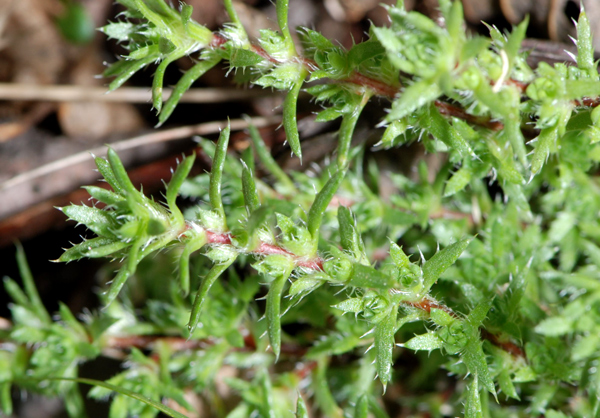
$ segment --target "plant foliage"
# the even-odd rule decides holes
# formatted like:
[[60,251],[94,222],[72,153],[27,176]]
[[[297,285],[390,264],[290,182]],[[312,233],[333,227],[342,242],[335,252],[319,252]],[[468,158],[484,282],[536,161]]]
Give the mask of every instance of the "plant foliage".
[[[203,393],[217,417],[308,417],[310,411],[329,417],[388,417],[381,398],[387,386],[406,385],[396,402],[413,413],[424,410],[432,416],[499,416],[600,417],[600,280],[600,194],[596,174],[600,151],[599,109],[600,82],[585,11],[579,16],[576,65],[556,64],[530,68],[520,47],[527,27],[526,20],[506,35],[490,26],[490,38],[465,34],[461,2],[440,1],[443,26],[400,5],[389,8],[390,26],[371,28],[368,39],[346,50],[312,29],[300,28],[302,52],[298,52],[287,23],[288,1],[277,0],[278,32],[264,30],[251,42],[229,0],[224,2],[232,22],[215,33],[190,19],[191,7],[183,3],[178,11],[161,0],[119,0],[127,9],[119,22],[110,23],[102,31],[125,45],[129,53],[105,72],[115,90],[140,68],[156,63],[152,102],[163,124],[191,83],[222,60],[245,82],[284,91],[283,124],[291,150],[302,157],[295,105],[303,88],[324,106],[316,120],[341,119],[335,162],[310,176],[301,172],[284,173],[276,164],[255,128],[249,127],[255,155],[275,181],[269,183],[257,178],[253,153],[246,153],[243,162],[228,152],[229,128],[224,128],[216,144],[204,139],[201,146],[213,161],[210,173],[188,179],[195,155],[183,158],[168,184],[164,203],[149,199],[133,185],[115,151],[95,161],[111,190],[89,186],[88,193],[104,207],[71,205],[61,211],[97,235],[66,250],[58,262],[105,257],[123,261],[103,296],[105,308],[78,321],[63,304],[55,321],[42,305],[22,253],[18,251],[24,290],[8,278],[4,284],[13,299],[13,327],[4,336],[12,348],[0,350],[0,397],[4,413],[11,413],[11,386],[64,397],[70,416],[83,416],[83,402],[75,383],[79,363],[99,357],[133,336],[152,338],[151,355],[134,347],[128,353],[127,369],[90,391],[90,396],[102,399],[116,390],[109,416],[156,416],[152,403],[167,400],[191,411],[185,392]],[[363,108],[375,96],[389,101],[380,148],[388,149],[419,140],[427,151],[444,155],[448,163],[435,173],[422,163],[415,178],[389,173],[394,192],[386,198],[379,191],[380,172],[351,145],[354,129]],[[197,63],[183,75],[165,104],[161,94],[165,67],[182,56],[193,56]],[[241,371],[224,383],[241,397],[235,409],[227,410],[218,399],[218,373],[227,364]],[[131,281],[135,280],[150,296],[139,313],[133,309]],[[201,202],[183,211],[176,202],[179,194]],[[307,324],[309,332],[286,332],[285,324]],[[276,368],[289,360],[298,364],[294,370]],[[160,335],[180,339],[176,346]],[[489,194],[491,182],[499,193]],[[403,364],[416,361],[412,371]]]

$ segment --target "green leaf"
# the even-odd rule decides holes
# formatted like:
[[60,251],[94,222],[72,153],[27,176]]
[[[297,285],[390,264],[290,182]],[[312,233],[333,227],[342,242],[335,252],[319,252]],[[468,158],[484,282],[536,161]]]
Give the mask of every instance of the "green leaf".
[[440,89],[436,84],[429,80],[424,80],[416,82],[405,89],[397,100],[393,101],[391,110],[386,119],[391,122],[408,116],[418,109],[437,99],[442,93]]
[[113,188],[114,192],[119,195],[123,195],[124,191],[121,187],[117,180],[113,171],[108,161],[104,159],[99,157],[95,157],[95,163],[100,173],[108,184]]
[[456,319],[452,317],[449,313],[441,309],[432,308],[430,312],[430,318],[436,325],[441,326],[449,326],[454,323]]
[[89,193],[91,197],[109,206],[116,207],[125,202],[124,198],[118,194],[110,191],[104,188],[95,186],[85,186],[84,189]]
[[535,331],[540,334],[545,335],[551,337],[564,335],[572,332],[573,330],[572,320],[563,317],[557,316],[548,318],[542,321],[535,327]]
[[252,51],[244,49],[236,49],[232,53],[230,57],[229,63],[231,67],[242,67],[240,68],[254,66],[259,63],[263,61],[262,57],[256,53]]
[[375,325],[374,342],[376,353],[376,366],[378,376],[384,387],[391,381],[392,371],[392,354],[395,343],[395,339],[397,310],[394,306],[390,311],[384,318],[384,319]]
[[296,410],[295,414],[296,418],[309,418],[308,411],[305,403],[301,395],[299,393],[296,405]]
[[473,152],[466,141],[455,127],[449,123],[447,119],[441,115],[434,103],[429,106],[429,130],[432,135],[452,149],[457,151],[462,158],[472,157]]
[[487,314],[491,307],[493,302],[493,297],[482,301],[470,312],[466,320],[471,324],[473,328],[479,327],[483,322],[486,318]]
[[397,282],[395,278],[370,266],[356,263],[352,265],[352,269],[350,273],[350,277],[347,279],[346,284],[361,288],[369,288],[389,290],[395,286]]
[[477,376],[481,381],[484,387],[495,396],[496,394],[494,384],[486,361],[481,342],[478,335],[476,337],[471,335],[470,340],[461,355],[461,359],[467,367],[470,373]]
[[473,238],[466,238],[448,246],[427,260],[423,266],[424,291],[426,291],[430,288],[446,269],[455,263],[455,262],[471,242]]
[[362,298],[349,298],[333,306],[335,308],[341,310],[345,313],[351,312],[352,313],[357,313],[361,312],[364,308],[364,302]]
[[79,3],[70,2],[65,4],[65,11],[61,16],[56,19],[56,23],[62,34],[68,41],[77,44],[86,44],[93,40],[95,34],[94,29],[94,22],[83,5]]
[[571,359],[576,362],[577,361],[588,358],[597,353],[600,348],[600,334],[592,333],[579,339],[574,345],[571,354]]
[[194,332],[200,320],[202,309],[209,291],[213,284],[224,271],[234,262],[238,255],[232,253],[229,260],[221,263],[214,264],[204,279],[196,295],[189,319],[188,328],[190,335]]
[[505,369],[501,371],[499,377],[498,375],[498,380],[500,388],[505,395],[516,400],[520,400],[513,383],[508,370]]
[[222,176],[227,154],[227,150],[230,134],[230,123],[221,131],[216,147],[210,176],[209,193],[210,202],[213,210],[217,212],[221,218],[223,223],[223,230],[226,230],[225,221],[225,214],[222,199],[221,192]]
[[185,222],[182,214],[176,203],[176,201],[180,188],[187,177],[195,161],[195,154],[193,154],[185,158],[178,166],[167,187],[166,194],[167,203],[173,219],[173,228],[182,228]]
[[455,172],[445,185],[444,192],[444,197],[451,196],[465,188],[471,180],[473,175],[473,172],[470,166],[463,165],[459,170]]
[[533,175],[537,174],[540,171],[548,157],[551,147],[556,142],[558,134],[557,126],[542,129],[536,140],[536,145],[531,162],[531,171]]
[[313,240],[315,250],[316,252],[316,247],[319,237],[319,231],[324,213],[329,205],[345,176],[345,172],[339,169],[327,182],[325,185],[317,195],[308,213],[307,228]]
[[160,113],[163,105],[162,95],[164,75],[168,66],[173,62],[178,60],[186,55],[188,51],[184,50],[174,50],[166,56],[158,66],[154,74],[152,85],[152,95],[153,107],[156,109],[157,113]]
[[25,253],[22,246],[19,242],[15,242],[16,250],[16,258],[18,267],[25,293],[30,302],[31,309],[34,311],[39,319],[46,324],[51,324],[52,322],[50,315],[44,306],[37,290],[34,279],[28,264]]
[[368,395],[364,394],[360,396],[360,397],[356,403],[354,415],[354,418],[368,418],[369,406],[369,400]]
[[83,205],[73,205],[61,208],[62,212],[72,220],[84,225],[98,235],[111,238],[116,239],[114,231],[118,229],[119,225],[115,218],[115,214],[95,207],[91,207]]
[[396,140],[398,137],[406,132],[409,126],[405,118],[392,121],[387,127],[383,135],[381,140],[382,146],[386,148],[390,148],[396,146],[397,142]]
[[107,153],[107,158],[109,163],[116,182],[119,186],[120,190],[125,194],[139,201],[140,194],[131,181],[118,155],[114,149],[109,147]]
[[404,252],[401,247],[399,247],[396,243],[392,242],[390,244],[390,255],[395,265],[400,269],[405,268],[409,268],[410,264],[411,264],[409,259]]
[[[141,69],[159,59],[161,55],[159,52],[153,52],[141,59],[129,61],[120,61],[124,63],[115,68],[120,71],[120,74],[109,84],[108,88],[109,92],[115,90],[123,85],[134,74]],[[110,76],[111,72],[105,72],[103,76]],[[159,49],[156,46],[156,51]]]
[[598,74],[597,67],[594,56],[593,38],[588,17],[582,4],[577,24],[577,64],[579,68],[585,71],[592,80],[598,80]]
[[434,332],[428,332],[428,333],[415,336],[402,345],[406,348],[417,351],[430,351],[441,348],[443,346],[443,342],[441,338]]
[[212,56],[197,63],[184,74],[177,82],[170,96],[167,100],[162,109],[159,116],[159,120],[157,127],[161,126],[170,116],[184,94],[198,78],[205,74],[209,70],[215,66],[220,61],[220,57],[216,56]]
[[99,258],[113,256],[118,252],[127,247],[129,243],[121,241],[118,241],[112,238],[99,237],[83,241],[66,250],[57,261],[60,262],[66,262],[75,261],[84,258]]
[[257,210],[260,206],[260,200],[256,189],[256,185],[254,180],[252,171],[244,164],[242,172],[242,189],[244,198],[244,202],[246,209],[247,214],[250,215]]
[[340,241],[341,247],[352,255],[358,261],[365,259],[366,261],[366,256],[364,253],[364,244],[359,233],[358,232],[356,223],[352,212],[346,206],[340,206],[338,209],[338,220],[340,231]]
[[345,170],[349,162],[349,156],[354,130],[364,106],[367,104],[370,94],[365,93],[360,101],[353,106],[352,110],[344,114],[338,135],[339,137],[337,151],[338,170]]
[[303,72],[286,96],[283,105],[283,124],[286,134],[287,140],[293,153],[302,161],[302,154],[297,124],[297,102],[299,93],[304,81],[304,74]]
[[473,381],[468,386],[466,399],[465,406],[465,418],[481,418],[483,417],[480,397],[478,385],[478,376],[474,374]]
[[288,257],[284,256],[280,256],[282,261],[283,267],[279,274],[271,284],[267,295],[266,306],[266,312],[267,328],[270,344],[277,359],[279,358],[281,347],[281,314],[280,308],[282,295],[284,286],[293,270],[294,265],[292,260]]
[[351,67],[357,67],[362,64],[366,61],[378,56],[385,54],[385,48],[378,42],[374,40],[368,40],[370,41],[361,42],[354,45],[348,52],[348,62]]

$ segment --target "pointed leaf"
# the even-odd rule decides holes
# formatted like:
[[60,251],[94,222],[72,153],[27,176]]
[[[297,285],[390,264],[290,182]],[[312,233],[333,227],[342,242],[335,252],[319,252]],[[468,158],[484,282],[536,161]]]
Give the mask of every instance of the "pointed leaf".
[[210,289],[219,276],[234,262],[238,255],[232,253],[230,259],[226,262],[214,264],[206,276],[203,280],[201,285],[195,298],[190,317],[188,328],[190,335],[194,332],[200,320],[201,312],[207,296]]
[[24,250],[21,244],[18,242],[15,244],[16,248],[16,258],[19,271],[25,292],[31,304],[32,309],[34,310],[39,319],[47,324],[51,324],[52,322],[50,315],[44,306],[37,290],[34,279],[28,264]]
[[378,376],[384,387],[391,381],[392,369],[392,354],[395,343],[394,337],[396,330],[396,323],[397,311],[394,307],[386,316],[386,317],[375,326],[375,341],[374,341],[376,353],[376,365]]
[[170,96],[167,100],[162,109],[159,116],[159,122],[156,126],[161,126],[170,116],[183,95],[192,85],[195,81],[213,67],[221,60],[216,56],[201,61],[197,63],[184,74],[179,80],[175,86]]
[[66,262],[75,261],[84,258],[97,258],[108,257],[115,254],[129,245],[127,242],[117,241],[111,238],[99,237],[83,241],[66,250],[57,261],[62,262]]
[[438,98],[442,93],[439,87],[434,83],[428,80],[421,80],[407,87],[402,93],[399,98],[393,102],[391,111],[385,119],[391,122],[395,120],[401,119],[412,114],[416,110],[424,106]]
[[428,333],[415,336],[402,345],[406,348],[417,351],[430,351],[441,348],[443,346],[443,342],[441,338],[434,332],[428,332]]
[[242,172],[242,189],[244,198],[244,202],[246,209],[247,214],[250,215],[257,210],[260,206],[260,200],[256,189],[256,185],[254,180],[252,171],[244,164]]
[[281,310],[280,308],[283,289],[293,269],[293,262],[289,257],[285,257],[287,262],[280,274],[271,284],[267,295],[266,306],[266,311],[267,329],[270,343],[277,360],[279,356],[281,347],[281,327],[280,323],[281,319]]
[[467,395],[465,405],[465,418],[481,418],[483,417],[480,397],[478,385],[478,378],[475,374],[471,383],[468,387],[467,391]]
[[114,233],[120,226],[115,218],[115,214],[95,207],[91,207],[83,205],[70,205],[72,206],[62,207],[62,212],[72,220],[84,225],[99,236],[103,236],[111,238],[116,238]]
[[221,187],[223,170],[225,163],[227,153],[227,149],[230,135],[230,123],[221,132],[216,147],[210,176],[209,195],[211,206],[220,216],[225,223],[225,214],[221,194]]
[[308,213],[307,228],[312,237],[315,244],[315,251],[316,249],[316,244],[319,238],[319,231],[322,219],[323,216],[326,210],[338,189],[344,177],[345,172],[339,169],[328,181],[322,189],[317,195]]
[[180,188],[187,177],[195,161],[195,154],[193,154],[185,158],[178,166],[167,187],[166,194],[167,204],[173,218],[173,227],[178,229],[184,226],[184,217],[177,205],[176,201]]
[[283,105],[283,124],[286,134],[287,140],[294,154],[302,161],[302,154],[297,124],[297,102],[300,90],[304,81],[304,72],[302,76],[296,81],[291,89],[286,96]]
[[473,238],[467,238],[450,245],[438,252],[423,264],[423,270],[424,288],[426,292],[429,289],[446,269],[453,265],[458,258],[471,242]]

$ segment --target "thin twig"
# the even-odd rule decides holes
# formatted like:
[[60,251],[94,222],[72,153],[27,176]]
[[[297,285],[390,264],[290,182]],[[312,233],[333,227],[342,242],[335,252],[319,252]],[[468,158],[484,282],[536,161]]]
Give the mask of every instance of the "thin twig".
[[[106,87],[67,85],[42,85],[28,84],[0,83],[0,100],[48,101],[75,102],[83,101],[100,102],[148,103],[152,101],[152,95],[149,88],[123,87],[108,93]],[[274,94],[270,90],[262,89],[253,89],[247,90],[226,88],[198,88],[189,90],[181,97],[180,102],[195,103],[217,103],[251,99]],[[173,89],[165,88],[163,94],[166,100],[171,94]]]
[[[109,144],[115,151],[119,152],[155,143],[161,143],[194,136],[195,135],[205,135],[217,133],[227,125],[228,121],[215,121],[211,122],[157,131],[122,141]],[[48,175],[73,165],[89,161],[93,162],[94,156],[101,156],[106,154],[107,146],[102,146],[80,152],[70,156],[47,164],[22,174],[16,176],[0,184],[0,191],[26,184],[34,180]],[[253,118],[249,120],[241,119],[234,119],[229,122],[232,130],[239,130],[247,128],[251,122],[255,127],[262,127],[274,124],[280,122],[280,117],[263,117]]]

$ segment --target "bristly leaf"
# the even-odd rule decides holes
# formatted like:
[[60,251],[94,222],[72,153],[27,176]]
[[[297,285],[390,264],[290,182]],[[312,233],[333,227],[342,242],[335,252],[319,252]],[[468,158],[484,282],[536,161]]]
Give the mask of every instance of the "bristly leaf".
[[228,124],[221,132],[216,147],[210,177],[209,196],[211,205],[214,211],[221,217],[223,224],[225,230],[225,214],[221,194],[221,189],[223,170],[225,164],[230,133],[230,125]]
[[242,189],[244,198],[244,202],[246,209],[246,211],[249,216],[254,212],[260,207],[260,201],[259,196],[256,189],[256,185],[254,180],[252,171],[244,164],[242,172]]
[[61,208],[62,211],[69,219],[85,225],[91,230],[99,236],[116,239],[115,231],[117,230],[120,225],[116,219],[115,214],[95,207],[91,207],[83,205],[73,205]]
[[107,152],[107,159],[110,165],[115,181],[118,185],[119,189],[123,191],[123,193],[132,198],[138,201],[140,193],[135,187],[131,181],[119,157],[114,149],[109,148]]
[[48,312],[44,306],[37,290],[34,279],[28,264],[25,253],[21,244],[17,242],[16,244],[16,255],[19,272],[22,280],[25,293],[30,302],[32,310],[36,313],[40,321],[42,321],[47,324],[51,324],[52,320]]
[[338,170],[328,181],[322,189],[317,195],[308,213],[307,228],[312,238],[315,252],[319,237],[319,231],[322,219],[325,212],[343,180],[345,173],[343,170]]
[[107,257],[118,254],[129,245],[127,242],[117,241],[111,238],[98,237],[96,238],[86,240],[66,250],[57,261],[60,262],[67,262],[79,260],[83,258],[100,258]]
[[392,371],[392,354],[395,343],[394,337],[396,330],[397,309],[393,307],[383,320],[376,324],[375,329],[375,338],[376,362],[377,374],[385,389],[387,383],[391,381]]
[[577,25],[577,64],[580,69],[584,70],[591,79],[595,81],[599,77],[595,60],[594,55],[593,37],[591,32],[590,23],[582,3]]
[[228,260],[214,264],[206,276],[202,281],[202,283],[196,295],[190,316],[188,327],[189,334],[192,335],[200,321],[201,312],[207,296],[210,289],[219,276],[234,262],[238,255],[232,252]]
[[171,179],[167,187],[166,194],[167,204],[171,213],[173,226],[175,228],[180,228],[184,226],[184,218],[182,212],[177,206],[176,201],[180,188],[187,177],[195,161],[195,154],[193,154],[185,158],[178,166]]
[[302,154],[297,124],[297,102],[300,90],[303,84],[305,75],[305,70],[302,70],[300,76],[291,89],[287,94],[283,104],[283,124],[286,134],[287,140],[293,153],[302,161]]
[[109,162],[105,159],[99,157],[95,157],[95,163],[100,173],[104,178],[107,183],[113,188],[114,192],[120,195],[124,195],[124,191],[118,182],[112,169]]
[[168,55],[159,65],[156,70],[154,74],[152,86],[152,96],[153,106],[156,110],[157,113],[161,113],[163,102],[162,96],[164,75],[168,66],[173,62],[187,55],[187,51],[183,50],[176,50],[168,54]]
[[410,115],[416,110],[432,102],[439,97],[442,93],[438,86],[430,81],[426,80],[418,81],[408,87],[404,90],[399,98],[392,103],[392,108],[386,119],[391,122],[398,120]]
[[357,228],[356,222],[352,213],[346,206],[340,206],[338,209],[338,221],[340,229],[340,243],[343,249],[353,255],[356,260],[361,261],[366,260],[366,257],[364,253],[364,244]]
[[195,81],[218,63],[222,59],[216,55],[215,55],[198,62],[193,67],[186,71],[184,75],[177,82],[170,96],[167,100],[159,115],[159,120],[157,127],[161,126],[170,116],[184,94],[192,85]]
[[[277,274],[270,286],[266,302],[266,312],[267,328],[270,344],[277,359],[279,358],[281,347],[281,299],[284,287],[294,267],[293,261],[289,258],[284,256],[277,256],[280,265],[278,271],[272,274]],[[273,259],[276,256],[268,256]]]
[[301,395],[299,393],[296,405],[296,410],[295,414],[296,418],[309,418],[308,411],[305,403]]
[[478,378],[476,374],[473,377],[473,381],[469,385],[467,391],[467,396],[465,404],[465,418],[481,418],[483,417],[482,413],[481,402],[478,385]]
[[424,291],[428,291],[429,289],[446,269],[450,267],[456,261],[472,240],[474,238],[466,238],[448,246],[427,260],[423,266]]
[[533,156],[531,162],[531,170],[532,174],[536,174],[540,171],[547,159],[551,149],[552,145],[556,142],[558,133],[557,126],[553,126],[541,130],[540,134],[537,139],[535,148]]
[[434,332],[429,332],[424,334],[418,335],[410,339],[410,340],[403,344],[404,347],[417,351],[421,350],[428,351],[439,349],[443,346],[443,342],[441,338]]

